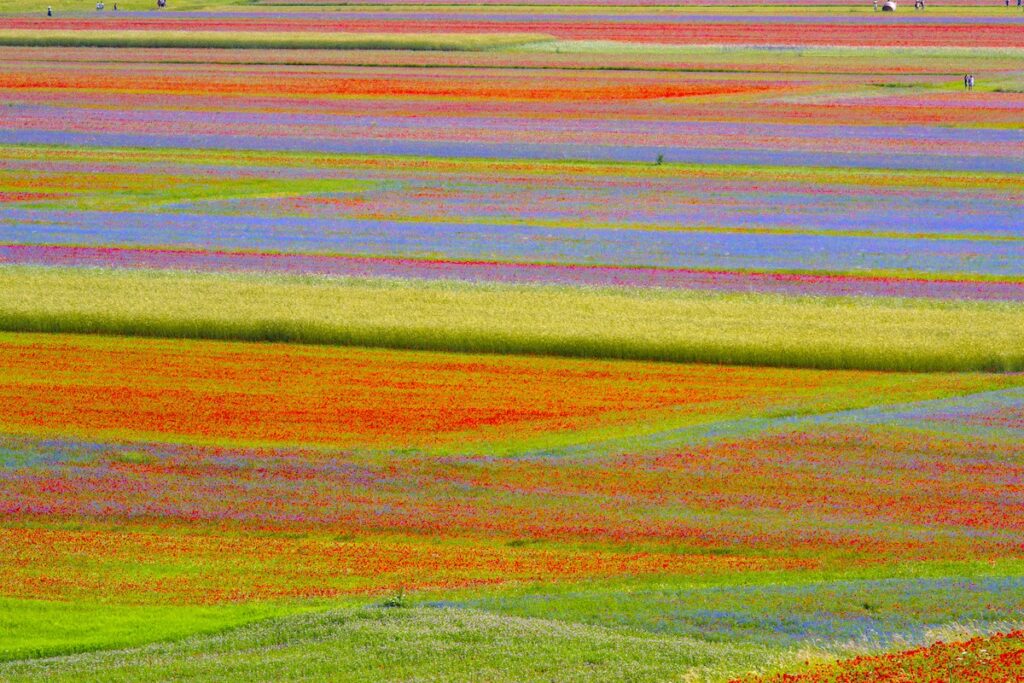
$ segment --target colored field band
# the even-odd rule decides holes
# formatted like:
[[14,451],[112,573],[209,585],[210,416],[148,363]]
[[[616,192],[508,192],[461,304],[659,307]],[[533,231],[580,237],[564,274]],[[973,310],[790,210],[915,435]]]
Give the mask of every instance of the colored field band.
[[205,274],[159,271],[116,271],[81,269],[55,269],[12,266],[0,269],[0,287],[7,295],[0,303],[0,329],[12,331],[78,333],[343,345],[446,351],[502,353],[841,369],[928,371],[1018,371],[1024,368],[1024,310],[1014,302],[959,302],[887,298],[797,297],[763,294],[495,285],[442,282],[355,280],[308,277]]

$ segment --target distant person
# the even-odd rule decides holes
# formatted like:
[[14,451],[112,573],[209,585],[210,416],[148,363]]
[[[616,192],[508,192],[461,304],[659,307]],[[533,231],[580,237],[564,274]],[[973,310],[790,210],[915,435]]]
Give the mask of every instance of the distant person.
[[969,85],[969,74],[965,74],[963,77],[963,83],[965,90],[968,89]]
[[[873,8],[877,13],[878,9],[878,0],[874,0],[873,4]],[[1007,2],[1010,0],[1006,0]]]
[[969,77],[968,84],[968,88],[969,90],[973,90],[975,83],[975,78],[973,74],[972,73]]
[[47,15],[48,17],[52,17],[52,6],[48,6],[47,11]]

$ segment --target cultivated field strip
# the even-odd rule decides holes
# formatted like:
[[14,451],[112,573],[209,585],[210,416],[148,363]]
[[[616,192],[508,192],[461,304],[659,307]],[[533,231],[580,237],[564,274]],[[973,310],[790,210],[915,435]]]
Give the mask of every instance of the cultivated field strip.
[[789,297],[780,295],[457,283],[132,271],[11,267],[0,270],[0,284],[8,296],[0,304],[0,329],[16,332],[51,332],[364,346],[388,348],[843,369],[926,371],[1018,371],[1024,368],[1024,311],[1016,302],[975,302],[855,297]]

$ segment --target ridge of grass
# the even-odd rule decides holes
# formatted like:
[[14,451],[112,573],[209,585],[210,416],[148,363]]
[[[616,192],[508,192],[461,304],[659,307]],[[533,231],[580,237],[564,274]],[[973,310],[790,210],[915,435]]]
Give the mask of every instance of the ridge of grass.
[[665,679],[689,671],[706,680],[726,680],[736,673],[795,664],[797,656],[757,645],[714,643],[689,638],[667,637],[544,619],[494,615],[479,610],[421,607],[369,607],[310,613],[261,621],[226,632],[123,650],[110,650],[48,659],[0,664],[0,678],[10,681],[47,679],[61,681],[88,679],[100,670],[106,681],[167,680],[223,681],[242,680],[329,680],[370,681],[422,679],[456,681],[586,680],[625,681]]

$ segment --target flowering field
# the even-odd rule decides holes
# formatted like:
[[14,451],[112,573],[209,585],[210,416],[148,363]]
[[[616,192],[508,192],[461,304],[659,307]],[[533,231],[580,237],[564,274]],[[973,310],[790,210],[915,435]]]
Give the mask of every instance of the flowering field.
[[1014,681],[1024,679],[1024,22],[1020,9],[976,2],[891,13],[813,2],[683,6],[665,0],[498,3],[171,0],[163,12],[131,0],[98,12],[76,0],[45,6],[9,0],[0,15],[0,680],[705,681]]

